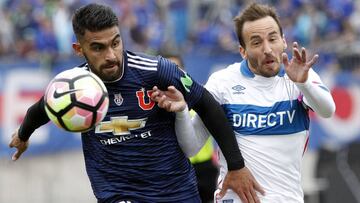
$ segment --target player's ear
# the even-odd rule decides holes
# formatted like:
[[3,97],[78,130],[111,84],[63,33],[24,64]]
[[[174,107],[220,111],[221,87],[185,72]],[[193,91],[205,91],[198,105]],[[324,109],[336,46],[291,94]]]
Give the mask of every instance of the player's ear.
[[245,49],[240,45],[239,47],[239,51],[243,59],[246,60],[247,58],[247,53]]
[[77,43],[73,43],[72,46],[72,47],[76,55],[80,56],[78,57],[83,57],[83,54],[82,49],[79,42],[75,42]]

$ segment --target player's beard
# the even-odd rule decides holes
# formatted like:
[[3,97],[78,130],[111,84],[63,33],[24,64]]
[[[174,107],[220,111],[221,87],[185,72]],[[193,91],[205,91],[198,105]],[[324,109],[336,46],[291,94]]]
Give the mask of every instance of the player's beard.
[[[85,56],[86,59],[88,63],[90,70],[95,74],[101,79],[104,81],[109,82],[117,80],[121,77],[122,71],[122,63],[118,61],[114,61],[108,62],[105,64],[100,65],[100,67],[94,67],[90,61],[89,61],[87,56]],[[117,66],[117,68],[113,70],[110,70],[107,68],[111,66]]]
[[275,76],[279,73],[280,69],[280,67],[279,60],[274,57],[274,62],[273,66],[276,66],[271,69],[266,67],[266,65],[256,57],[249,57],[248,60],[249,65],[254,73],[261,76],[266,77],[271,77]]

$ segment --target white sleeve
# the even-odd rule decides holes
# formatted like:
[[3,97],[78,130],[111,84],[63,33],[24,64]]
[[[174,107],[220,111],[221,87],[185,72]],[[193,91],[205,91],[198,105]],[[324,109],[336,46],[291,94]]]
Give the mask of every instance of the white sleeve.
[[200,117],[196,114],[192,119],[188,110],[187,105],[184,110],[176,113],[175,126],[176,137],[180,147],[187,157],[191,157],[197,154],[206,142],[210,134],[203,123]]
[[205,88],[211,93],[215,100],[221,104],[224,102],[222,102],[222,98],[223,98],[220,90],[222,90],[223,89],[221,85],[224,82],[218,78],[223,78],[225,77],[219,74],[221,73],[216,72],[212,74],[211,74],[206,84],[205,83]]
[[295,83],[298,88],[304,96],[304,101],[306,105],[307,105],[315,112],[320,116],[326,118],[331,117],[335,111],[335,103],[330,92],[327,87],[323,84],[320,78],[317,74],[316,72],[311,69],[309,71],[309,75],[307,81],[304,83]]

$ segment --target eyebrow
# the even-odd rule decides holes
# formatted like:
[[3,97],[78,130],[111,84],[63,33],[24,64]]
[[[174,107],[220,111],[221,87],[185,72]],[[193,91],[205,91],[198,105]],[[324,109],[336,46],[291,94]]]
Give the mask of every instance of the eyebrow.
[[251,36],[250,38],[250,42],[252,40],[258,39],[260,39],[262,38],[258,35],[254,35],[256,36]]
[[[260,39],[262,38],[258,35],[255,35],[250,37],[250,41],[253,40]],[[276,31],[273,31],[267,35],[270,36],[278,34],[278,32]]]
[[[105,44],[103,43],[97,42],[93,42],[89,44],[91,45],[89,46],[100,46],[98,45],[102,46]],[[117,39],[120,38],[120,34],[119,33],[114,37],[113,37],[112,41],[111,39],[112,42]]]
[[118,38],[120,38],[120,34],[119,33],[111,40],[113,41],[117,39]]
[[269,33],[269,35],[274,35],[278,34],[277,31],[272,31],[274,32]]

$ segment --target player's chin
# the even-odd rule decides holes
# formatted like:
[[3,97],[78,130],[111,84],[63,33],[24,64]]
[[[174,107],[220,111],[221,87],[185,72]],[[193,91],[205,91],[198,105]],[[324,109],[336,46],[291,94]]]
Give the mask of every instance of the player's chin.
[[115,66],[111,68],[108,68],[102,69],[101,74],[101,79],[106,81],[110,81],[118,79],[120,76],[120,71],[118,67],[119,66]]
[[280,71],[280,67],[278,66],[264,66],[262,70],[263,70],[262,73],[263,76],[266,77],[272,77],[276,76],[279,72]]

